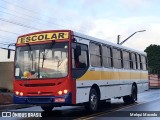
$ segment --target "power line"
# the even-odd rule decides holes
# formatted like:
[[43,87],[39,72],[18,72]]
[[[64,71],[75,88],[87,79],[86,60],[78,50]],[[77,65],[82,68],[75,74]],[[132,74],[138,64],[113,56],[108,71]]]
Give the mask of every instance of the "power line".
[[[5,2],[9,4],[9,5],[16,6],[22,9],[27,10],[27,11],[33,13],[31,14],[35,13],[37,15],[38,14],[42,14],[40,15],[45,16],[49,18],[55,19],[59,20],[57,18],[48,16],[35,11],[21,7],[21,6],[11,3],[7,1],[3,0]],[[51,23],[57,26],[65,27],[67,26],[56,24],[58,23],[52,22],[48,22]],[[41,20],[35,17],[31,16],[30,16],[26,14],[22,13],[25,15],[29,17],[31,17],[35,19],[39,20]],[[71,27],[77,31],[82,32],[78,30],[77,30],[72,26]],[[5,7],[1,6],[0,5],[1,8],[6,9]],[[11,10],[13,11],[17,13],[17,11]],[[86,30],[86,28],[83,29]],[[85,32],[87,31],[82,31],[84,32]],[[68,23],[67,22],[67,24],[68,24]]]
[[21,34],[13,32],[12,32],[5,30],[0,29],[0,31],[13,34],[17,35],[21,35]]
[[[11,42],[0,41],[2,43],[9,44],[13,43]],[[0,37],[0,39],[1,39],[1,38]]]
[[[17,4],[12,3],[5,0],[2,0],[4,2],[8,3],[9,4],[13,6],[17,6],[18,8],[28,11],[28,12],[34,13],[34,14],[41,14],[43,16],[47,17],[47,18],[57,19],[57,20],[60,20],[60,19],[57,18],[52,16],[52,17],[38,12],[39,11],[31,10],[31,9],[28,9],[23,7]],[[68,24],[65,19],[65,21],[63,20],[63,22],[67,23]],[[62,20],[61,20],[62,21]]]
[[2,45],[8,45],[10,44],[0,43]]
[[2,41],[0,41],[0,42],[7,43],[11,43],[13,42],[8,42],[4,41],[7,40],[10,41],[11,39],[0,37],[1,40],[4,40]]
[[[41,21],[41,19],[39,19],[36,17],[31,16],[27,14],[21,13],[22,14],[31,18]],[[50,23],[57,26],[64,27],[65,27],[65,26],[57,24],[53,22],[48,22]],[[2,6],[0,6],[2,8],[8,10],[8,9]],[[12,11],[17,13],[17,11],[12,10]],[[19,11],[18,13],[20,13]]]
[[0,18],[0,21],[2,21],[6,22],[20,26],[32,29],[36,30],[40,30],[40,29],[30,26],[20,23],[12,21],[7,20],[2,18]]
[[[2,1],[7,3],[13,6],[16,6],[29,12],[35,13],[36,14],[40,14],[39,12],[29,9],[22,7],[16,4],[14,4],[10,2],[3,0]],[[41,14],[43,16],[55,19],[60,20],[55,17],[51,17],[44,14]]]
[[[5,14],[11,15],[23,19],[23,20],[27,20],[26,18],[21,17],[10,13],[12,13],[4,12],[4,11],[0,11],[1,13],[5,13]],[[50,27],[50,25],[43,23],[41,21],[38,21],[39,23],[41,23],[41,26],[42,24],[46,26]],[[35,22],[35,20],[32,20],[32,22]],[[31,19],[27,19],[31,21]],[[37,22],[37,21],[36,21]]]
[[5,36],[0,34],[0,38],[4,38],[5,40],[5,38],[12,39],[16,39],[18,37],[13,38],[8,36]]
[[[57,19],[58,18],[51,17],[44,14],[42,14],[36,11],[25,8],[20,6],[16,4],[14,4],[10,2],[3,0],[1,1],[3,1],[10,5],[15,6],[16,6],[21,9],[23,9],[33,14],[33,13],[37,15],[38,14],[43,15],[41,16],[45,16],[49,18]],[[36,20],[40,21],[42,20],[36,17],[31,16],[27,14],[22,13],[24,14],[22,15],[24,15],[31,18]],[[59,27],[65,27],[67,26],[60,25],[54,22],[49,22],[51,21],[47,22],[50,23]],[[78,30],[77,30],[74,28],[73,27],[72,25],[71,27],[76,30],[77,31],[84,33],[87,33],[85,32],[87,30],[85,29],[84,28],[85,31],[81,32],[83,31],[81,30],[82,31]],[[1,8],[6,9],[8,10],[8,9],[3,6],[0,6]],[[12,11],[17,13],[17,12],[21,13],[19,11],[9,10]],[[4,12],[4,13],[8,14],[12,14],[10,13]],[[19,18],[24,19],[26,18],[19,17]],[[49,26],[51,25],[47,25],[45,26]],[[15,14],[14,16],[16,16]],[[32,27],[31,25],[30,27]]]

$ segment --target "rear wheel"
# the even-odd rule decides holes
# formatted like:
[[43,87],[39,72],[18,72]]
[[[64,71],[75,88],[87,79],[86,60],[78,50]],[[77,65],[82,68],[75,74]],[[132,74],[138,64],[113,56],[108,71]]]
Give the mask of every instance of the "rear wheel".
[[42,110],[47,111],[53,111],[51,110],[55,107],[53,106],[41,106]]
[[96,90],[97,89],[92,88],[90,92],[89,98],[89,102],[84,104],[86,105],[85,106],[86,110],[91,111],[89,112],[94,112],[98,110],[99,100],[98,94]]
[[125,96],[123,97],[123,101],[128,104],[131,103],[135,103],[137,100],[137,90],[135,85],[132,86],[131,95]]

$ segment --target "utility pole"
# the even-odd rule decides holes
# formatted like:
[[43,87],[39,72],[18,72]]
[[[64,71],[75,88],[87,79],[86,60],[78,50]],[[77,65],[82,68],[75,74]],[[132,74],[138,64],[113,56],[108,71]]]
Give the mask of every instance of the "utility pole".
[[120,35],[118,35],[117,38],[117,44],[121,43],[120,42]]
[[117,36],[117,44],[121,45],[134,35],[139,32],[145,32],[147,30],[139,30],[141,31],[137,31],[132,34],[124,40],[121,42],[120,41],[120,35]]

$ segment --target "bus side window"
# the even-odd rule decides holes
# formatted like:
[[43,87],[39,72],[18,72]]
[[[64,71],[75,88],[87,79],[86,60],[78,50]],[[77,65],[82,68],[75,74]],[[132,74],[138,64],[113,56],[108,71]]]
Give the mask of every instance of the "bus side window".
[[130,65],[129,52],[125,51],[121,51],[123,52],[123,65],[124,69],[130,69]]
[[145,56],[141,56],[142,69],[145,70],[146,70],[147,67],[146,62],[147,64],[146,60],[146,57]]
[[140,65],[140,69],[143,70],[142,61],[141,55],[139,55]]
[[101,52],[101,48],[100,44],[94,43],[91,42],[90,45],[89,49],[90,53],[90,56],[91,66],[96,67],[101,67],[102,65],[102,61]]
[[[89,66],[89,62],[88,57],[89,59],[88,54],[88,49],[87,45],[85,45],[78,43],[72,43],[72,75],[73,79],[75,79],[79,78],[84,75],[87,70]],[[76,46],[79,45],[81,46],[81,55],[78,56],[76,53]]]
[[136,63],[136,57],[135,53],[131,53],[132,61],[133,68],[135,71],[137,64],[136,66],[137,61]]
[[136,54],[137,58],[137,66],[140,71],[140,59],[139,54]]
[[113,58],[114,68],[118,68],[118,69],[122,68],[122,63],[121,50],[119,49],[113,48]]
[[88,65],[87,54],[87,50],[86,52],[87,48],[85,45],[83,45],[77,44],[81,46],[81,55],[78,56],[76,53],[76,47],[74,48],[72,48],[72,68],[86,68]]
[[107,68],[108,67],[112,67],[112,61],[111,48],[107,46],[102,46],[102,56],[103,66]]
[[74,51],[74,64],[75,68],[86,68],[87,64],[87,52],[83,50],[81,51],[81,55],[79,56],[75,55],[75,49]]

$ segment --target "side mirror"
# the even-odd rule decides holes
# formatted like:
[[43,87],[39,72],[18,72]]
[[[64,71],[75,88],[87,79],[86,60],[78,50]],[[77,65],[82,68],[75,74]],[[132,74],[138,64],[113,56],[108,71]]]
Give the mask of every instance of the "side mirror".
[[9,48],[8,51],[8,59],[10,59],[11,50]]
[[79,56],[81,55],[81,47],[82,46],[78,45],[76,47],[76,55]]

